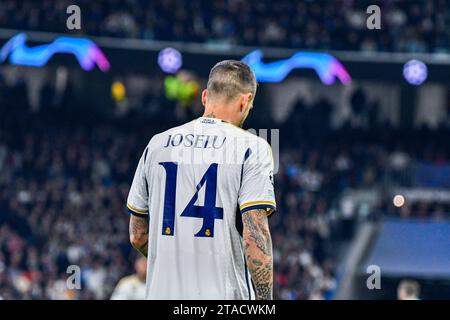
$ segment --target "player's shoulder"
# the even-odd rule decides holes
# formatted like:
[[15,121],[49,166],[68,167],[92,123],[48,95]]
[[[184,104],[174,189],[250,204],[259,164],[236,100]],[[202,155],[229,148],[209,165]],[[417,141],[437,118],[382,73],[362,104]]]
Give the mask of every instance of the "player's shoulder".
[[252,143],[257,143],[259,138],[257,135],[250,130],[246,130],[244,129],[227,122],[224,122],[225,128],[226,126],[227,135],[232,135],[240,139],[246,140]]
[[230,130],[227,134],[227,136],[233,136],[237,139],[233,140],[234,141],[242,146],[245,151],[249,148],[252,152],[258,150],[267,150],[271,148],[268,142],[263,138],[259,136],[252,130],[245,130],[232,124],[227,123],[227,129]]
[[131,275],[129,275],[122,278],[120,280],[118,283],[118,286],[126,286],[133,285],[140,282],[137,276],[133,274]]
[[255,135],[254,136],[256,137],[255,142],[256,145],[261,148],[266,149],[271,149],[271,147],[267,140],[259,136]]
[[248,130],[238,129],[243,132],[240,135],[245,139],[249,141],[249,147],[253,149],[257,149],[264,150],[271,148],[267,140],[259,136],[255,133],[249,130],[247,131]]

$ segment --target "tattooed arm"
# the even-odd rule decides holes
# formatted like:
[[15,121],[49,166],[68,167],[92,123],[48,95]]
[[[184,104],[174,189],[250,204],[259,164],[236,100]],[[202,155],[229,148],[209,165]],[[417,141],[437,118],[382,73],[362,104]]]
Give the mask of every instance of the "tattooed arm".
[[242,217],[243,223],[243,237],[245,254],[256,292],[256,298],[259,300],[269,300],[273,299],[273,267],[272,246],[272,242],[268,224],[268,216],[269,212],[265,209],[256,209],[245,212]]
[[130,215],[130,222],[129,226],[130,240],[132,246],[144,256],[147,257],[148,253],[148,218],[144,217],[142,218],[134,215]]

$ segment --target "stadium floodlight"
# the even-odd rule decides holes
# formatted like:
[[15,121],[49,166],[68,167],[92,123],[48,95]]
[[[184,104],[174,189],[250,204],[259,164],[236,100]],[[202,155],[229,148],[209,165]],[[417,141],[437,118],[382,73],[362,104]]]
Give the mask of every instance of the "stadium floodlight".
[[110,64],[107,58],[96,44],[91,40],[85,38],[63,37],[59,37],[49,44],[45,44],[32,47],[28,47],[26,44],[27,37],[25,33],[19,33],[10,39],[0,50],[0,62],[5,62],[9,55],[9,63],[17,65],[26,66],[41,67],[47,64],[50,59],[57,53],[65,53],[74,55],[83,69],[87,71],[92,70],[97,65],[101,71],[105,72],[109,70]]
[[158,63],[161,69],[165,72],[171,74],[175,74],[182,66],[182,54],[177,50],[171,47],[161,50],[158,56]]
[[405,79],[409,84],[418,86],[419,85],[420,85],[427,79],[428,75],[428,69],[425,63],[417,59],[412,59],[405,63],[405,64],[403,68],[403,75]]
[[297,69],[311,68],[316,72],[322,82],[327,85],[332,85],[338,78],[345,86],[351,82],[351,78],[348,72],[342,64],[333,56],[327,53],[297,52],[289,58],[268,63],[264,63],[262,60],[263,54],[261,50],[256,50],[251,52],[242,59],[242,61],[248,64],[254,72],[256,77],[259,82],[271,82],[275,83],[283,81],[289,74],[292,70]]

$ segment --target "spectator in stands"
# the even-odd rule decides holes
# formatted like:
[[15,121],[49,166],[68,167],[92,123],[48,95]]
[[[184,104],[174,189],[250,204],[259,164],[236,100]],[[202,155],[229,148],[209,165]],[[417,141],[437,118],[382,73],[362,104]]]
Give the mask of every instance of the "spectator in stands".
[[[279,1],[263,0],[255,1],[229,0],[213,1],[191,0],[180,6],[178,1],[155,0],[115,1],[100,1],[80,0],[76,3],[82,9],[82,29],[76,32],[90,35],[178,41],[226,43],[256,46],[270,46],[315,49],[355,50],[372,51],[449,52],[450,44],[450,9],[445,0],[427,1],[378,1],[382,13],[382,30],[367,30],[366,25],[366,9],[370,2],[364,1],[301,1],[283,0]],[[54,1],[6,0],[0,13],[0,25],[5,28],[56,32],[65,33],[66,8],[73,3],[69,0]]]

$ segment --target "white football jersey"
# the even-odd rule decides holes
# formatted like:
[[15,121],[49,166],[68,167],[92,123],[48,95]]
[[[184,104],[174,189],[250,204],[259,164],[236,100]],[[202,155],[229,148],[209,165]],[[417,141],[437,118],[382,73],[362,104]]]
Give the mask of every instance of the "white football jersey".
[[276,209],[273,180],[273,159],[271,149],[267,141],[222,120],[202,117],[156,135],[151,139],[140,159],[127,200],[127,206],[131,213],[138,216],[149,216],[148,262],[146,292],[146,299],[254,299],[255,295],[245,258],[242,237],[242,214],[251,209],[268,208]]

